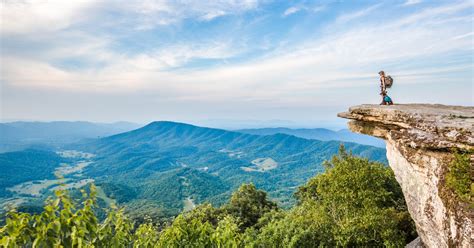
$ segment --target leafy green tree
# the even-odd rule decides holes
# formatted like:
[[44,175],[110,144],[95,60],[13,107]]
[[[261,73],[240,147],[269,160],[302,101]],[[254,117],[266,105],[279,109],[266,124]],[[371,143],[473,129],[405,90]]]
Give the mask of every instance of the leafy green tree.
[[326,163],[326,172],[316,176],[298,190],[296,194],[300,204],[289,211],[285,217],[270,223],[262,229],[255,242],[255,246],[271,247],[272,243],[282,247],[313,247],[317,245],[325,246],[354,247],[364,246],[373,247],[400,247],[404,245],[415,237],[414,226],[406,209],[402,194],[391,170],[382,164],[374,162],[348,154],[342,147],[339,154]]
[[243,238],[241,233],[239,233],[239,229],[236,220],[231,216],[227,216],[219,222],[217,227],[211,237],[212,242],[214,245],[214,247],[240,247]]
[[133,225],[123,213],[123,210],[118,210],[114,209],[110,210],[106,219],[101,224],[97,219],[95,210],[96,206],[96,190],[94,185],[91,186],[89,195],[83,190],[83,200],[80,205],[75,204],[66,190],[59,190],[55,192],[55,198],[47,200],[46,204],[42,213],[35,215],[31,215],[23,213],[10,212],[6,221],[6,225],[0,229],[0,246],[9,247],[118,247],[131,245],[132,239],[131,233]]
[[32,228],[30,223],[32,218],[29,214],[25,213],[18,213],[14,211],[8,212],[8,217],[4,226],[0,230],[0,246],[5,247],[16,247],[20,245],[24,245],[24,246],[32,244],[33,240],[33,235],[34,231]]
[[133,237],[134,242],[133,243],[133,247],[135,248],[150,247],[155,247],[159,239],[159,232],[157,228],[150,221],[149,223],[141,224],[136,230]]
[[132,232],[133,224],[124,214],[123,209],[116,211],[110,211],[107,217],[104,222],[100,224],[99,228],[98,233],[99,238],[97,242],[100,247],[120,247],[129,245],[132,241]]
[[234,192],[229,202],[225,207],[226,211],[230,214],[238,218],[241,223],[241,228],[244,229],[255,225],[262,216],[266,213],[272,210],[277,209],[277,204],[267,199],[267,195],[265,191],[259,190],[252,184],[244,184],[235,192]]
[[319,246],[326,247],[334,247],[335,243],[330,232],[331,228],[330,223],[325,217],[326,216],[320,214],[321,211],[319,206],[315,204],[304,203],[286,212],[280,212],[273,216],[271,221],[257,232],[254,239],[246,242],[248,247],[302,247],[315,247]]
[[[242,241],[242,236],[239,232],[237,222],[231,215],[223,216],[222,219],[213,213],[212,207],[207,206],[205,207],[196,209],[188,213],[184,213],[178,216],[173,222],[171,226],[163,230],[160,236],[158,244],[159,247],[239,247]],[[212,225],[214,221],[217,221],[216,225]]]
[[[90,246],[97,240],[97,231],[98,223],[97,218],[92,210],[95,204],[95,189],[92,185],[91,194],[82,203],[82,208],[76,210],[73,202],[66,191],[56,191],[56,199],[49,199],[42,213],[37,215],[19,214],[12,212],[9,216],[5,225],[0,231],[1,243],[7,247],[25,246],[42,247],[51,247],[66,246],[70,247],[81,246]],[[83,191],[84,197],[87,194]]]

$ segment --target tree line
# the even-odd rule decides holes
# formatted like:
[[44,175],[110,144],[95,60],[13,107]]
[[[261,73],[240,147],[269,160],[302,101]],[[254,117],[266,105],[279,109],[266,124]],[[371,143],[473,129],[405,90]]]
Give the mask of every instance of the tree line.
[[9,212],[4,226],[0,230],[0,246],[5,247],[361,247],[402,247],[416,237],[415,227],[407,210],[403,195],[391,169],[381,163],[355,156],[341,148],[338,155],[325,162],[325,172],[317,175],[296,190],[297,205],[288,210],[281,209],[267,197],[267,193],[258,189],[252,184],[244,184],[233,193],[229,201],[220,207],[214,207],[210,204],[203,204],[191,211],[182,213],[177,216],[167,224],[155,224],[151,218],[140,224],[134,223],[121,208],[113,207],[107,210],[107,217],[101,221],[96,214],[98,207],[95,186],[91,185],[88,191],[83,190],[82,202],[75,202],[66,190],[57,190],[54,198],[48,199],[42,212],[37,214],[22,213],[13,211]]

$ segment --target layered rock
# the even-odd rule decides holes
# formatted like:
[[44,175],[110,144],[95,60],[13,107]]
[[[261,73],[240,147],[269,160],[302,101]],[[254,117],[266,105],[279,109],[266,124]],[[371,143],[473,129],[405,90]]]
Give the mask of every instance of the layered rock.
[[445,185],[445,177],[448,170],[448,165],[453,159],[453,149],[474,151],[474,107],[468,107],[422,104],[407,104],[403,105],[382,106],[378,105],[361,105],[350,108],[348,112],[338,114],[339,117],[351,119],[348,126],[352,131],[385,139],[389,164],[402,188],[407,203],[408,209],[416,225],[417,231],[423,243],[429,247],[469,247],[473,244],[472,223],[472,209],[456,200],[452,192]]

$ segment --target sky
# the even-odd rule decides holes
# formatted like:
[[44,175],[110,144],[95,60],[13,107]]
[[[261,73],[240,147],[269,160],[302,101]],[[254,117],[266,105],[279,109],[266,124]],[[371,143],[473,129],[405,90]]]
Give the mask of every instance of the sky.
[[65,1],[61,0],[0,0],[1,7],[0,44],[1,121],[28,120],[46,121],[61,120],[78,120],[100,122],[126,121],[144,123],[159,120],[171,120],[215,127],[233,128],[273,126],[343,128],[346,122],[335,115],[353,105],[380,102],[378,72],[382,69],[394,78],[394,86],[388,91],[395,103],[433,103],[474,106],[474,52],[474,1],[439,0],[361,1],[302,1],[216,0],[212,1],[88,0]]

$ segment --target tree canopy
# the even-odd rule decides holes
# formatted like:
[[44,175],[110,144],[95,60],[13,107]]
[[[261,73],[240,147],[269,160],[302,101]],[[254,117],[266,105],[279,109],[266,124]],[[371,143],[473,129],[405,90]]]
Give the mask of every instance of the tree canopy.
[[235,191],[228,203],[218,208],[208,204],[203,204],[191,211],[180,214],[165,227],[155,225],[151,219],[137,226],[128,218],[123,209],[113,208],[108,210],[108,214],[101,222],[97,216],[97,206],[95,186],[91,184],[89,192],[83,191],[83,200],[76,204],[65,190],[57,191],[55,198],[47,200],[44,210],[39,214],[18,213],[13,211],[8,213],[6,223],[0,230],[0,246],[9,247],[184,247],[313,247],[317,246],[340,247],[380,247],[401,247],[416,237],[413,223],[407,211],[401,190],[394,178],[393,172],[383,164],[354,156],[341,148],[340,153],[325,163],[326,171],[312,178],[296,191],[297,205],[288,210],[279,209],[277,204],[268,199],[266,192],[259,190],[252,184],[245,184]]

